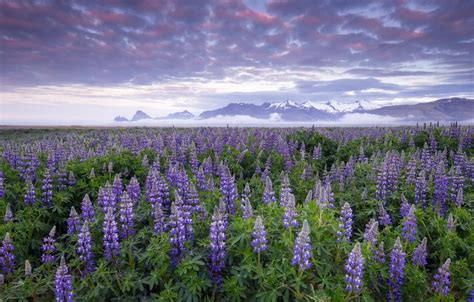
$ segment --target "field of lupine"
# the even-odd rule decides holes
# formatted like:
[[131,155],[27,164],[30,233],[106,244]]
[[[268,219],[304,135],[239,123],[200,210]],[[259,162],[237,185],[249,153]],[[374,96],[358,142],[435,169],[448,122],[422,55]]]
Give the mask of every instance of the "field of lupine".
[[296,301],[474,301],[474,127],[430,125],[392,128],[303,128],[280,129],[248,128],[204,128],[182,129],[167,128],[20,130],[1,130],[0,135],[0,211],[3,217],[0,227],[0,300],[63,301],[125,300],[130,301]]

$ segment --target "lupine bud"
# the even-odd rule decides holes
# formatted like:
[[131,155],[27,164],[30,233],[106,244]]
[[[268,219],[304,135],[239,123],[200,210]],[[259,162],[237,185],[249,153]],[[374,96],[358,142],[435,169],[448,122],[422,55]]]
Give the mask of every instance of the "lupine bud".
[[257,216],[255,221],[253,233],[252,231],[252,238],[251,245],[254,251],[254,252],[259,253],[265,251],[267,248],[267,243],[265,227],[264,227],[261,216]]
[[117,256],[118,256],[119,252],[118,231],[114,213],[112,208],[108,207],[104,218],[103,227],[103,234],[104,256],[107,261],[108,261]]
[[447,220],[447,226],[446,226],[448,231],[451,232],[455,232],[456,228],[453,215],[450,213]]
[[401,196],[401,198],[400,213],[402,217],[404,217],[409,213],[411,205],[408,203],[408,201],[404,195],[403,193]]
[[81,218],[82,218],[84,222],[90,222],[94,221],[95,217],[94,218],[95,214],[93,206],[88,194],[86,194],[83,199],[81,205]]
[[60,265],[57,270],[55,276],[55,298],[57,302],[72,302],[73,300],[72,277],[69,273],[65,261],[64,257],[61,257]]
[[8,275],[14,271],[14,264],[15,256],[13,255],[14,247],[11,241],[10,234],[7,232],[2,242],[2,244],[0,248],[0,273],[4,276]]
[[337,235],[338,241],[346,240],[347,242],[351,242],[353,217],[352,210],[349,203],[345,202],[341,210],[339,220],[339,230],[337,231]]
[[403,220],[402,233],[402,238],[410,243],[411,243],[415,240],[416,232],[417,228],[415,212],[415,207],[416,206],[412,205],[408,213]]
[[248,196],[245,196],[243,200],[242,211],[242,218],[247,219],[253,217],[253,209],[250,201]]
[[92,252],[92,240],[91,236],[87,222],[85,222],[82,227],[78,235],[77,248],[77,253],[85,268],[84,273],[85,274],[91,273],[94,269],[94,264]]
[[32,275],[32,268],[30,263],[29,260],[25,260],[25,268],[24,266],[25,274],[24,272],[25,277],[31,277]]
[[291,263],[292,266],[298,265],[301,272],[311,267],[310,259],[312,256],[312,248],[310,242],[310,236],[309,238],[310,231],[309,226],[307,220],[304,219],[303,226],[296,239],[294,244],[293,253],[293,257]]
[[41,259],[42,264],[52,263],[56,261],[56,257],[55,252],[56,254],[57,249],[55,245],[56,241],[55,238],[56,226],[53,226],[49,233],[49,235],[43,239],[43,244],[41,248],[42,252]]
[[390,301],[401,301],[402,293],[401,289],[404,281],[404,276],[405,256],[406,254],[403,250],[399,237],[398,237],[393,247],[390,258],[389,278],[388,280],[389,292],[386,298]]
[[427,263],[426,256],[427,258],[427,239],[425,236],[422,241],[415,249],[412,255],[412,262],[414,266],[419,266],[424,267]]
[[282,221],[284,228],[295,227],[297,227],[299,224],[297,220],[295,218],[297,215],[295,211],[295,199],[293,194],[289,193],[286,197],[287,201],[284,204],[284,213]]
[[357,294],[361,292],[362,287],[363,283],[363,273],[364,259],[361,252],[361,248],[359,243],[357,243],[352,250],[348,258],[344,267],[346,272],[344,279],[346,283],[346,289],[345,287],[346,292],[351,293]]
[[449,257],[442,266],[438,268],[437,273],[434,275],[432,284],[432,288],[435,293],[445,296],[449,294],[450,290],[450,275],[449,268],[451,261]]
[[71,235],[75,234],[80,231],[81,225],[80,218],[76,211],[74,207],[71,207],[71,209],[69,217],[67,220],[67,232],[70,236]]
[[7,204],[4,216],[4,221],[5,223],[9,223],[14,221],[14,216],[11,210],[11,208],[10,203],[7,203]]

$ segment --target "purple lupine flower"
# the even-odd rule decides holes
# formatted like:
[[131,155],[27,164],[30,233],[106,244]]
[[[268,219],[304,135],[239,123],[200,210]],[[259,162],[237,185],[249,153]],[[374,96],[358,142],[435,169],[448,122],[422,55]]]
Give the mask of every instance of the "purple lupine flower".
[[178,194],[175,194],[175,200],[171,206],[171,213],[169,219],[169,228],[170,226],[169,234],[170,246],[171,244],[170,254],[172,265],[174,266],[179,263],[185,252],[186,232],[186,227],[184,219],[183,211],[180,198]]
[[226,237],[225,232],[227,223],[226,214],[219,206],[216,206],[212,219],[210,230],[209,263],[209,271],[210,277],[216,286],[220,286],[222,282],[222,271],[225,266],[225,250],[226,242],[225,244]]
[[385,254],[384,247],[384,243],[385,242],[381,241],[377,248],[372,248],[373,255],[372,258],[375,261],[382,264],[385,263]]
[[408,202],[408,201],[404,195],[403,193],[401,196],[400,213],[402,217],[406,217],[408,214],[410,210],[411,206]]
[[14,266],[15,256],[13,255],[14,247],[11,241],[10,234],[7,232],[2,242],[2,244],[0,248],[0,273],[4,275],[5,276],[11,274],[14,270]]
[[140,193],[141,193],[140,189],[140,185],[136,177],[134,175],[131,179],[129,184],[127,185],[126,190],[133,204],[137,204],[140,199]]
[[222,196],[222,197],[227,205],[228,206],[229,214],[233,215],[234,213],[234,203],[238,196],[237,195],[237,191],[235,183],[235,177],[231,175],[231,174],[227,166],[222,166],[222,174],[220,179],[219,190]]
[[56,302],[72,302],[73,300],[72,275],[68,273],[68,268],[66,265],[64,255],[60,261],[60,265],[57,270],[55,276],[55,298]]
[[3,198],[4,196],[5,191],[4,188],[4,178],[3,173],[4,172],[0,171],[0,198]]
[[275,194],[274,190],[273,192],[273,187],[271,179],[267,176],[265,179],[265,187],[262,198],[262,201],[264,204],[268,204],[276,201]]
[[444,215],[446,207],[446,199],[448,191],[448,179],[445,173],[445,169],[444,162],[441,161],[438,165],[434,177],[434,182],[433,203],[433,207],[439,215]]
[[33,205],[36,201],[36,195],[35,188],[30,178],[27,178],[26,181],[26,187],[24,197],[24,203],[27,205]]
[[115,203],[119,202],[120,196],[122,195],[123,187],[121,178],[119,174],[117,174],[114,179],[113,183],[112,184],[112,192]]
[[415,249],[412,255],[412,262],[414,266],[419,266],[423,267],[428,264],[427,263],[426,256],[427,258],[427,239],[425,236],[422,241]]
[[153,229],[155,233],[160,234],[164,232],[165,232],[166,228],[165,218],[163,212],[161,204],[156,204],[156,205],[153,210],[152,208],[153,220]]
[[378,227],[378,222],[373,219],[370,219],[366,226],[363,237],[364,237],[364,241],[371,244],[372,248],[376,248],[375,247],[377,243]]
[[45,169],[43,178],[41,186],[41,199],[44,205],[48,207],[52,206],[52,199],[53,193],[52,189],[53,189],[51,177],[49,170],[50,169]]
[[416,206],[412,205],[408,213],[403,220],[402,231],[402,238],[410,243],[412,243],[415,239],[417,228],[415,212],[415,207]]
[[253,209],[250,201],[248,196],[246,196],[243,198],[242,213],[242,218],[247,219],[253,217]]
[[344,266],[346,273],[344,280],[346,282],[346,286],[345,291],[349,293],[359,294],[361,291],[363,283],[363,273],[364,259],[361,252],[361,248],[359,243],[357,243],[352,250]]
[[353,215],[352,210],[349,203],[345,202],[341,210],[339,220],[339,229],[337,232],[337,237],[339,242],[345,240],[350,243],[351,241],[352,233]]
[[449,268],[451,261],[449,257],[442,266],[438,268],[437,272],[434,276],[433,279],[434,279],[432,283],[431,284],[433,291],[434,292],[440,295],[441,295],[445,296],[449,294],[450,290],[450,275]]
[[455,232],[456,228],[453,215],[450,213],[448,216],[447,223],[446,227],[448,232]]
[[10,203],[7,203],[7,204],[4,216],[4,221],[5,223],[9,223],[14,221],[14,216],[11,209]]
[[299,223],[298,222],[295,218],[297,215],[295,209],[295,198],[293,194],[289,193],[286,198],[287,200],[285,204],[284,205],[284,214],[282,219],[282,223],[284,227],[285,228],[294,227],[298,227]]
[[108,207],[106,213],[104,217],[103,226],[103,235],[104,257],[108,261],[118,256],[119,252],[118,231],[113,208]]
[[81,227],[81,223],[80,218],[74,207],[71,207],[69,218],[67,220],[67,232],[70,236],[79,232]]
[[417,162],[416,158],[411,158],[408,163],[407,165],[406,182],[408,184],[410,184],[415,183],[416,179],[416,176]]
[[298,265],[300,272],[310,268],[311,266],[310,258],[312,257],[312,248],[310,242],[310,236],[309,238],[310,231],[309,226],[307,220],[304,220],[302,228],[297,237],[294,244],[293,253],[293,257],[291,263],[292,266]]
[[86,194],[83,199],[81,205],[81,218],[82,218],[84,222],[90,222],[94,221],[95,217],[95,214],[93,206],[88,194]]
[[84,266],[84,274],[91,273],[94,269],[94,262],[92,252],[92,240],[87,221],[85,222],[82,227],[78,235],[77,248],[77,253]]
[[44,264],[52,263],[56,261],[56,257],[55,252],[56,254],[57,249],[55,245],[56,241],[55,238],[56,226],[53,226],[48,235],[48,236],[43,239],[43,244],[41,247],[42,253],[41,258],[41,262]]
[[200,165],[198,170],[196,174],[196,181],[198,189],[202,191],[207,191],[208,189],[206,181],[205,173],[204,172],[203,165]]
[[377,175],[376,182],[376,199],[380,201],[385,202],[385,201],[387,197],[387,193],[388,189],[387,190],[388,184],[388,174],[386,164],[384,163],[380,169]]
[[121,238],[127,239],[134,235],[133,205],[132,201],[129,197],[127,192],[125,190],[120,197],[120,227],[121,233],[120,231]]
[[383,205],[383,203],[379,203],[379,215],[378,219],[380,227],[381,226],[386,226],[391,225],[392,221],[390,216],[385,209]]
[[257,216],[255,221],[253,233],[252,231],[252,238],[251,245],[255,253],[259,253],[265,251],[267,248],[267,244],[266,233],[264,225],[261,216]]
[[399,236],[394,245],[390,256],[390,260],[389,277],[388,282],[389,290],[387,298],[390,301],[401,301],[402,293],[402,287],[404,280],[404,276],[405,258],[406,254],[403,250]]
[[425,171],[423,170],[419,173],[418,177],[415,182],[414,201],[416,205],[420,204],[423,208],[427,205],[426,204],[427,185]]
[[187,210],[191,212],[192,213],[198,213],[202,211],[202,208],[201,208],[199,196],[195,186],[193,183],[190,183],[188,187],[188,191],[186,195],[186,201],[185,203],[188,208]]

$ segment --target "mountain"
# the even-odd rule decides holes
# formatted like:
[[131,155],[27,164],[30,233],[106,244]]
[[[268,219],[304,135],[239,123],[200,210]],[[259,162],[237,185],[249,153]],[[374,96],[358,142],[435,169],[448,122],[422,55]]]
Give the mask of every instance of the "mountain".
[[138,110],[134,115],[130,121],[136,121],[146,119],[151,119],[151,117],[147,114],[144,112],[140,110]]
[[[342,118],[350,114],[371,114],[375,116],[385,116],[394,118],[402,122],[451,121],[462,121],[474,118],[474,99],[458,98],[448,98],[429,102],[405,105],[394,105],[378,106],[373,103],[364,100],[353,102],[342,102],[330,101],[323,103],[309,102],[298,103],[293,101],[287,100],[281,102],[265,103],[259,105],[251,103],[231,103],[223,107],[214,110],[204,111],[198,116],[194,115],[187,110],[170,114],[165,117],[155,118],[161,120],[172,120],[176,119],[187,120],[203,120],[221,117],[227,117],[243,116],[265,120],[278,120],[296,122],[304,122],[327,121],[337,122]],[[141,121],[139,120],[153,119],[145,112],[138,110],[130,121],[120,115],[113,120],[116,122]],[[353,116],[357,119],[357,115]]]
[[114,118],[114,121],[117,122],[126,122],[130,121],[126,118],[121,116],[118,116]]
[[162,119],[183,119],[183,120],[187,119],[191,119],[195,117],[195,115],[190,112],[186,110],[183,111],[170,114],[163,118],[159,118]]
[[376,109],[370,110],[369,113],[373,114],[403,118],[416,121],[462,121],[474,118],[474,99],[456,98],[449,98],[447,99],[442,99],[431,102],[414,104],[412,105],[402,105],[386,106]]

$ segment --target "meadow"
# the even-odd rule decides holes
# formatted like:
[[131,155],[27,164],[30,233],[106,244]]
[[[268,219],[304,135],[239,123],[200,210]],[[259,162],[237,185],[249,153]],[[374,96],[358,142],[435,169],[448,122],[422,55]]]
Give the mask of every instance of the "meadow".
[[218,301],[474,301],[474,128],[470,126],[425,124],[416,126],[353,128],[143,128],[63,129],[0,129],[0,265],[0,300],[9,301]]

